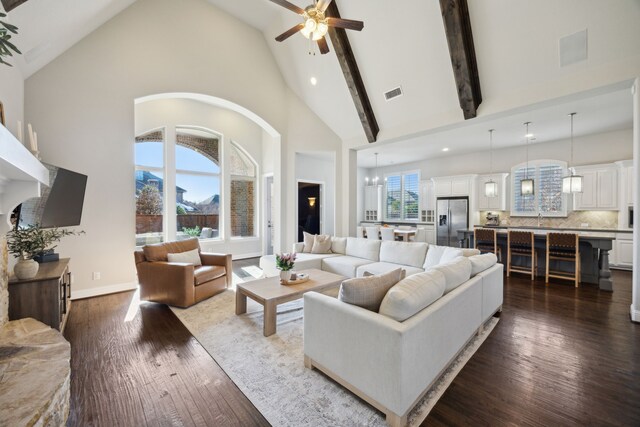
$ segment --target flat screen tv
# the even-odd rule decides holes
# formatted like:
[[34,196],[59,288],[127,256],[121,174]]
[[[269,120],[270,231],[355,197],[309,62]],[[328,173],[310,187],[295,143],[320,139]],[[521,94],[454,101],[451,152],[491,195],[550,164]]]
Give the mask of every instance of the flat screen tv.
[[80,225],[87,180],[88,176],[62,168],[44,163],[49,171],[50,182],[48,187],[43,186],[41,190],[41,196],[29,199],[16,208],[17,226],[24,226],[38,224],[43,228],[75,226]]

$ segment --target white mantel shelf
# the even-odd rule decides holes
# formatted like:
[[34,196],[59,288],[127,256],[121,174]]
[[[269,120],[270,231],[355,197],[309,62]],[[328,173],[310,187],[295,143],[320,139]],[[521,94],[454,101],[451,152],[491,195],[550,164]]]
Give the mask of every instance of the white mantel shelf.
[[9,216],[14,208],[23,201],[40,195],[40,184],[49,185],[49,173],[46,167],[19,142],[4,126],[0,125],[0,234],[9,230]]

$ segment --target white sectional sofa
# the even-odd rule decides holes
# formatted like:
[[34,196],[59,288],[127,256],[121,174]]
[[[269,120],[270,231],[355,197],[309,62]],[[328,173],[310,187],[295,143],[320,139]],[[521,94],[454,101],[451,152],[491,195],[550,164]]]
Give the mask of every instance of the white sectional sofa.
[[[315,268],[349,277],[362,277],[365,271],[375,274],[391,271],[399,267],[406,270],[407,275],[423,272],[429,266],[439,263],[441,258],[429,257],[427,249],[431,248],[432,255],[436,253],[441,257],[444,253],[445,248],[423,243],[384,241],[350,237],[332,237],[332,254],[319,254],[303,253],[304,243],[297,243],[293,245],[292,252],[296,252],[298,256],[295,265],[295,270],[301,270]],[[267,255],[260,258],[260,266],[267,277],[277,276],[280,272],[276,269],[275,255]],[[474,249],[459,249],[466,257],[480,252]]]

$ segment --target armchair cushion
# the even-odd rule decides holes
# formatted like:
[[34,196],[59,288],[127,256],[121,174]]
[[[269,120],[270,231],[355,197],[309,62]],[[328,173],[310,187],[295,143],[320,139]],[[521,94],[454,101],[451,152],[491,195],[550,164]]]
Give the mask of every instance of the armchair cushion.
[[179,241],[154,244],[144,246],[143,249],[144,254],[147,261],[155,262],[159,261],[168,262],[168,253],[180,253],[196,249],[200,250],[199,242],[197,238],[190,239]]
[[167,256],[169,262],[180,262],[193,264],[195,267],[203,265],[200,258],[199,250],[197,249],[187,251],[178,253],[168,253]]
[[224,276],[226,273],[226,269],[224,266],[210,265],[202,266],[195,268],[194,273],[194,283],[196,287],[202,284],[220,277]]

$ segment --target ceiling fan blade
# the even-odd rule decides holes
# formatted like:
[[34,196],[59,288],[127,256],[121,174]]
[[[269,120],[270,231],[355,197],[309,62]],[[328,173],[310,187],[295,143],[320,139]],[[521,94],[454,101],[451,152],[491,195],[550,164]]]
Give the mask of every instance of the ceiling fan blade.
[[333,0],[319,0],[321,1],[318,1],[316,8],[324,12],[328,7],[332,1]]
[[290,10],[296,13],[301,15],[304,13],[304,9],[301,8],[285,0],[269,0],[272,2]]
[[352,20],[339,18],[335,18],[329,17],[327,20],[327,24],[332,27],[334,27],[352,30],[361,31],[365,24],[361,21]]
[[281,42],[285,40],[298,32],[303,28],[304,28],[304,24],[301,23],[291,28],[275,38],[276,41]]
[[319,39],[318,38],[317,42],[321,54],[325,54],[329,53],[330,50],[329,49],[328,44],[325,37],[323,37]]

